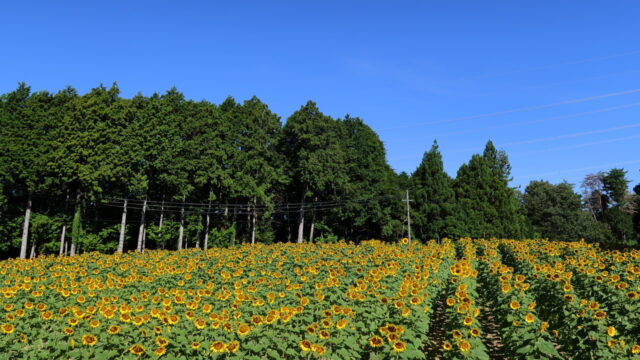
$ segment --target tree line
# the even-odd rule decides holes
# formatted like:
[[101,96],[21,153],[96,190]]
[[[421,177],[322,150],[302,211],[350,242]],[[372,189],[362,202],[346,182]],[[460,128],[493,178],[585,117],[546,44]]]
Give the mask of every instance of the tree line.
[[174,88],[162,94],[122,98],[117,84],[107,88],[101,85],[82,95],[70,87],[54,93],[46,91],[34,92],[23,82],[14,91],[0,95],[0,257],[30,257],[42,254],[72,255],[89,251],[113,252],[154,248],[177,249],[232,245],[244,242],[257,243],[379,239],[394,240],[407,234],[404,193],[410,190],[412,229],[418,240],[463,237],[525,237],[540,236],[570,241],[583,237],[593,241],[633,243],[638,237],[637,196],[630,195],[624,169],[589,175],[582,198],[568,183],[555,185],[535,180],[522,192],[509,186],[511,168],[506,153],[488,142],[482,154],[474,154],[453,179],[445,172],[436,141],[413,174],[395,173],[386,160],[385,148],[378,135],[357,116],[335,119],[322,113],[311,100],[287,118],[285,123],[255,96],[239,104],[231,96],[220,104],[190,100]]

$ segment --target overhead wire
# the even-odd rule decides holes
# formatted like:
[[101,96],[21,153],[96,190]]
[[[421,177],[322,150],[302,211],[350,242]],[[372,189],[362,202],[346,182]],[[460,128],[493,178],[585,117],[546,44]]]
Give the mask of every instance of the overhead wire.
[[640,89],[636,88],[617,92],[592,96],[584,98],[574,99],[540,105],[512,109],[494,112],[448,119],[421,123],[417,123],[381,129],[383,130],[402,129],[414,127],[433,125],[463,121],[496,116],[522,112],[526,112],[531,111],[555,107],[565,105],[580,103],[607,98],[631,94],[639,93]]

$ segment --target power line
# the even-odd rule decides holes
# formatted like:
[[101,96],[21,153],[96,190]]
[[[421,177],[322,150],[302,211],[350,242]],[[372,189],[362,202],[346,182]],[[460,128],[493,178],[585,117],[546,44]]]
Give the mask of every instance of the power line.
[[574,99],[558,102],[540,105],[518,108],[507,110],[462,117],[450,119],[405,125],[381,129],[383,130],[402,129],[414,127],[434,125],[463,121],[509,114],[521,112],[525,112],[566,105],[580,103],[607,98],[612,97],[626,95],[640,92],[640,89],[631,89],[623,91],[593,96],[585,98]]
[[[520,141],[496,145],[496,147],[506,147],[530,144],[544,142],[553,141],[590,135],[599,134],[640,127],[640,123],[635,123],[627,125],[598,129],[567,134],[550,137],[528,139]],[[465,152],[472,151],[476,150],[478,148],[467,148],[447,152],[448,154]]]
[[640,135],[632,135],[634,136],[620,137],[611,139],[607,139],[593,142],[584,143],[568,146],[552,148],[547,148],[530,151],[510,153],[509,156],[516,155],[522,155],[542,153],[549,152],[574,149],[586,147],[590,146],[606,144],[613,143],[635,139],[639,139]]
[[[171,204],[160,204],[156,201],[148,201],[146,207],[146,211],[159,211],[169,213],[178,213],[182,211],[192,214],[221,214],[227,211],[232,212],[237,215],[243,215],[252,214],[254,210],[253,205],[239,204],[232,208],[225,208],[227,204],[215,203],[191,203],[171,202]],[[323,211],[346,207],[352,205],[365,205],[377,200],[389,200],[400,198],[396,195],[386,195],[369,198],[333,201],[301,203],[281,203],[270,206],[264,205],[256,206],[256,210],[261,212],[266,211],[283,214],[290,213],[298,213],[301,209],[301,205],[304,210]],[[111,199],[111,200],[99,202],[98,205],[116,208],[123,208],[125,199]],[[143,199],[134,201],[128,199],[127,209],[136,210],[141,210],[145,208]]]
[[435,138],[439,138],[447,136],[463,135],[481,132],[484,131],[501,129],[540,123],[557,120],[561,120],[599,113],[623,109],[640,106],[640,102],[635,102],[618,106],[598,109],[588,111],[550,117],[534,120],[510,123],[488,127],[474,129],[454,132],[443,133],[424,138],[422,139]]

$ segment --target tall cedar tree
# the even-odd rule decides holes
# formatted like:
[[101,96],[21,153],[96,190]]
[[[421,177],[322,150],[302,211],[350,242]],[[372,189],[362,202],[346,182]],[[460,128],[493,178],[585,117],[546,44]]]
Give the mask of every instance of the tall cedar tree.
[[455,192],[453,188],[453,179],[445,172],[441,154],[436,140],[430,149],[424,155],[422,161],[411,177],[412,183],[412,196],[414,200],[412,211],[412,223],[417,236],[423,240],[438,239],[456,235],[456,225],[454,216],[456,207]]
[[300,243],[304,240],[305,218],[310,221],[310,234],[315,222],[314,216],[319,215],[314,212],[305,211],[315,203],[329,200],[336,200],[338,192],[347,181],[345,156],[340,137],[340,128],[338,122],[321,113],[314,102],[309,101],[289,117],[283,129],[283,135],[280,147],[287,160],[288,165],[287,172],[290,179],[290,193],[289,202],[296,202],[299,209],[296,241]]
[[613,241],[620,243],[629,243],[634,238],[633,231],[633,219],[632,210],[630,206],[627,188],[629,181],[626,177],[626,170],[618,168],[613,168],[603,176],[603,194],[602,194],[604,209],[603,221],[610,226],[614,238]]
[[119,90],[115,84],[111,88],[99,87],[82,96],[73,98],[70,102],[58,128],[56,129],[51,160],[48,164],[57,177],[75,197],[75,209],[71,229],[72,239],[70,253],[75,254],[84,236],[83,220],[88,204],[95,213],[96,201],[100,196],[105,186],[114,181],[121,175],[119,162],[125,158],[116,138],[119,131],[117,122],[113,121],[112,105],[118,100]]
[[345,205],[336,209],[330,214],[336,216],[326,221],[334,225],[336,231],[345,235],[347,239],[356,241],[378,237],[384,227],[389,225],[392,219],[389,209],[392,202],[399,199],[394,199],[395,191],[393,183],[394,172],[387,163],[384,145],[376,133],[359,118],[347,115],[344,119],[338,122],[341,131],[340,137],[345,156],[347,181],[342,185],[341,198],[346,200]]
[[473,237],[520,237],[523,230],[524,220],[519,211],[515,190],[507,186],[510,179],[510,166],[506,153],[502,151],[498,151],[490,140],[486,145],[483,155],[473,155],[468,164],[463,164],[458,171],[454,186],[459,207],[456,215],[460,223],[465,224],[461,227],[466,235]]
[[255,244],[259,217],[268,220],[274,209],[275,191],[285,180],[283,167],[284,159],[277,151],[277,143],[281,135],[282,125],[279,117],[270,110],[270,109],[255,96],[245,102],[240,109],[240,120],[238,124],[237,151],[231,165],[235,183],[238,188],[236,194],[245,200],[247,204],[247,215],[249,219],[249,225],[250,242]]

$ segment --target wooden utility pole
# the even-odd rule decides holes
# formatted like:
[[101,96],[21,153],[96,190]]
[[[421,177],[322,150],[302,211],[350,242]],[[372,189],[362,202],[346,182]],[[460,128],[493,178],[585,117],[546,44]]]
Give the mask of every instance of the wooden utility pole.
[[406,193],[406,199],[402,200],[405,202],[406,202],[407,222],[408,234],[409,243],[413,242],[412,241],[411,232],[410,211],[410,206],[409,202],[414,201],[409,198],[409,192],[407,188]]

